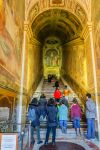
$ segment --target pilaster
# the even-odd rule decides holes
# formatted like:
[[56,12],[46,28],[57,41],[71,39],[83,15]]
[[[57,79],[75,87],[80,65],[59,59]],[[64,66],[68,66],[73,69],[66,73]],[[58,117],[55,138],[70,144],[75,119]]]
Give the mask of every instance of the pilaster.
[[92,22],[87,22],[86,26],[84,27],[82,33],[81,34],[81,38],[85,40],[86,40],[90,33],[91,30],[92,32]]
[[24,24],[24,31],[26,31],[28,39],[30,44],[35,45],[33,44],[40,45],[42,44],[33,36],[33,33],[30,25],[28,21],[25,21]]

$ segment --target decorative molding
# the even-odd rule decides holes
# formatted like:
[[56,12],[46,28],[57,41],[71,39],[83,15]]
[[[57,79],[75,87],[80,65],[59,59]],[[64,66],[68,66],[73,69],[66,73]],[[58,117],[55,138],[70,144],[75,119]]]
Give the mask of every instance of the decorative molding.
[[34,44],[38,45],[42,45],[41,44],[36,38],[32,37],[30,39],[30,44],[31,42],[34,46]]
[[92,31],[92,22],[87,22],[87,23],[82,32],[81,37],[86,40],[89,35],[90,31]]
[[31,28],[28,22],[26,22],[28,21],[24,22],[24,32],[25,30],[30,38],[34,35],[33,34]]
[[[33,3],[32,4],[33,0],[31,3],[31,4],[27,10],[26,11],[26,20],[30,20],[29,21],[32,25],[33,20],[41,13],[45,11],[53,8],[60,9],[60,8],[68,11],[74,14],[80,21],[83,25],[87,22],[88,18],[88,14],[85,10],[83,6],[81,4],[83,3],[78,3],[78,0],[74,1],[76,0],[65,0],[67,1],[63,0],[49,0],[47,4],[47,0],[43,0],[45,1],[41,0],[37,1],[39,2]],[[41,5],[41,1],[42,1],[43,5]]]
[[12,81],[15,82],[16,78],[16,76],[12,73],[7,70],[7,68],[3,67],[5,66],[0,65],[0,74],[4,75],[5,76]]
[[58,6],[59,7],[60,6],[61,7],[65,6],[65,0],[49,0],[49,6],[52,7],[56,6],[54,7]]
[[41,45],[41,43],[35,38],[34,38],[32,30],[28,21],[25,21],[24,24],[24,31],[26,31],[29,39],[29,42],[32,44],[36,44]]
[[63,46],[68,45],[66,46],[70,46],[71,44],[71,46],[76,45],[80,45],[84,44],[83,38],[82,40],[79,36],[79,38],[73,40],[64,44]]

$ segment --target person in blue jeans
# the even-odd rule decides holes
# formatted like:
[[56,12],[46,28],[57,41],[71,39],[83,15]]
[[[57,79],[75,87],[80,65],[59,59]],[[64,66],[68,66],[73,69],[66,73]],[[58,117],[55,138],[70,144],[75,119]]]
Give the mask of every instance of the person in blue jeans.
[[87,99],[86,104],[86,112],[87,126],[87,138],[88,140],[93,139],[95,139],[95,123],[96,111],[96,107],[95,102],[91,99],[91,95],[92,94],[88,93],[86,95],[86,101]]
[[73,104],[71,106],[71,119],[73,122],[73,123],[75,130],[77,136],[81,135],[80,124],[81,116],[82,114],[80,106],[78,103],[77,99],[75,98],[73,98]]
[[27,114],[30,115],[28,117],[30,122],[31,120],[31,144],[34,144],[35,143],[34,134],[34,130],[36,129],[37,140],[37,144],[41,144],[42,142],[40,136],[40,119],[39,121],[40,116],[41,112],[40,114],[40,108],[39,110],[37,98],[33,98],[30,104],[29,105],[29,110],[27,111],[30,111],[30,108],[32,110],[31,113]]
[[47,130],[46,134],[45,143],[43,144],[47,145],[48,144],[49,136],[49,135],[52,129],[52,143],[54,146],[55,142],[56,134],[57,120],[57,111],[58,113],[57,109],[54,104],[54,99],[52,98],[50,98],[47,105]]
[[68,109],[66,105],[65,106],[65,101],[63,100],[62,99],[61,104],[58,109],[59,120],[59,124],[62,131],[62,133],[66,133],[67,126],[68,114]]

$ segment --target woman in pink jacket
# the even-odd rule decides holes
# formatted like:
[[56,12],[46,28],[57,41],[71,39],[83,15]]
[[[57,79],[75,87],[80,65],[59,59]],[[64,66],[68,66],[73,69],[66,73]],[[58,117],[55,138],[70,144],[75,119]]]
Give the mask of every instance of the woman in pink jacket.
[[79,135],[81,135],[80,126],[80,122],[82,114],[81,109],[78,103],[76,98],[74,98],[73,101],[73,103],[71,107],[71,120],[73,120],[73,124],[76,132],[77,137]]

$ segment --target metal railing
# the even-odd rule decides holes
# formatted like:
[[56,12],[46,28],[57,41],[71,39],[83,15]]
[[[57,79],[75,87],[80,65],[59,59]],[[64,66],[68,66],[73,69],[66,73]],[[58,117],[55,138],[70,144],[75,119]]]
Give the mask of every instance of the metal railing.
[[[14,123],[11,121],[1,121],[0,124],[0,131],[2,134],[5,133],[10,133],[8,134],[12,133],[10,134],[15,133],[19,134],[18,135],[18,150],[24,150],[25,149],[30,150],[31,140],[31,124],[29,123],[22,123],[22,124]],[[21,132],[17,132],[17,126],[21,126],[22,127],[24,125],[25,126],[24,129],[23,128]]]

